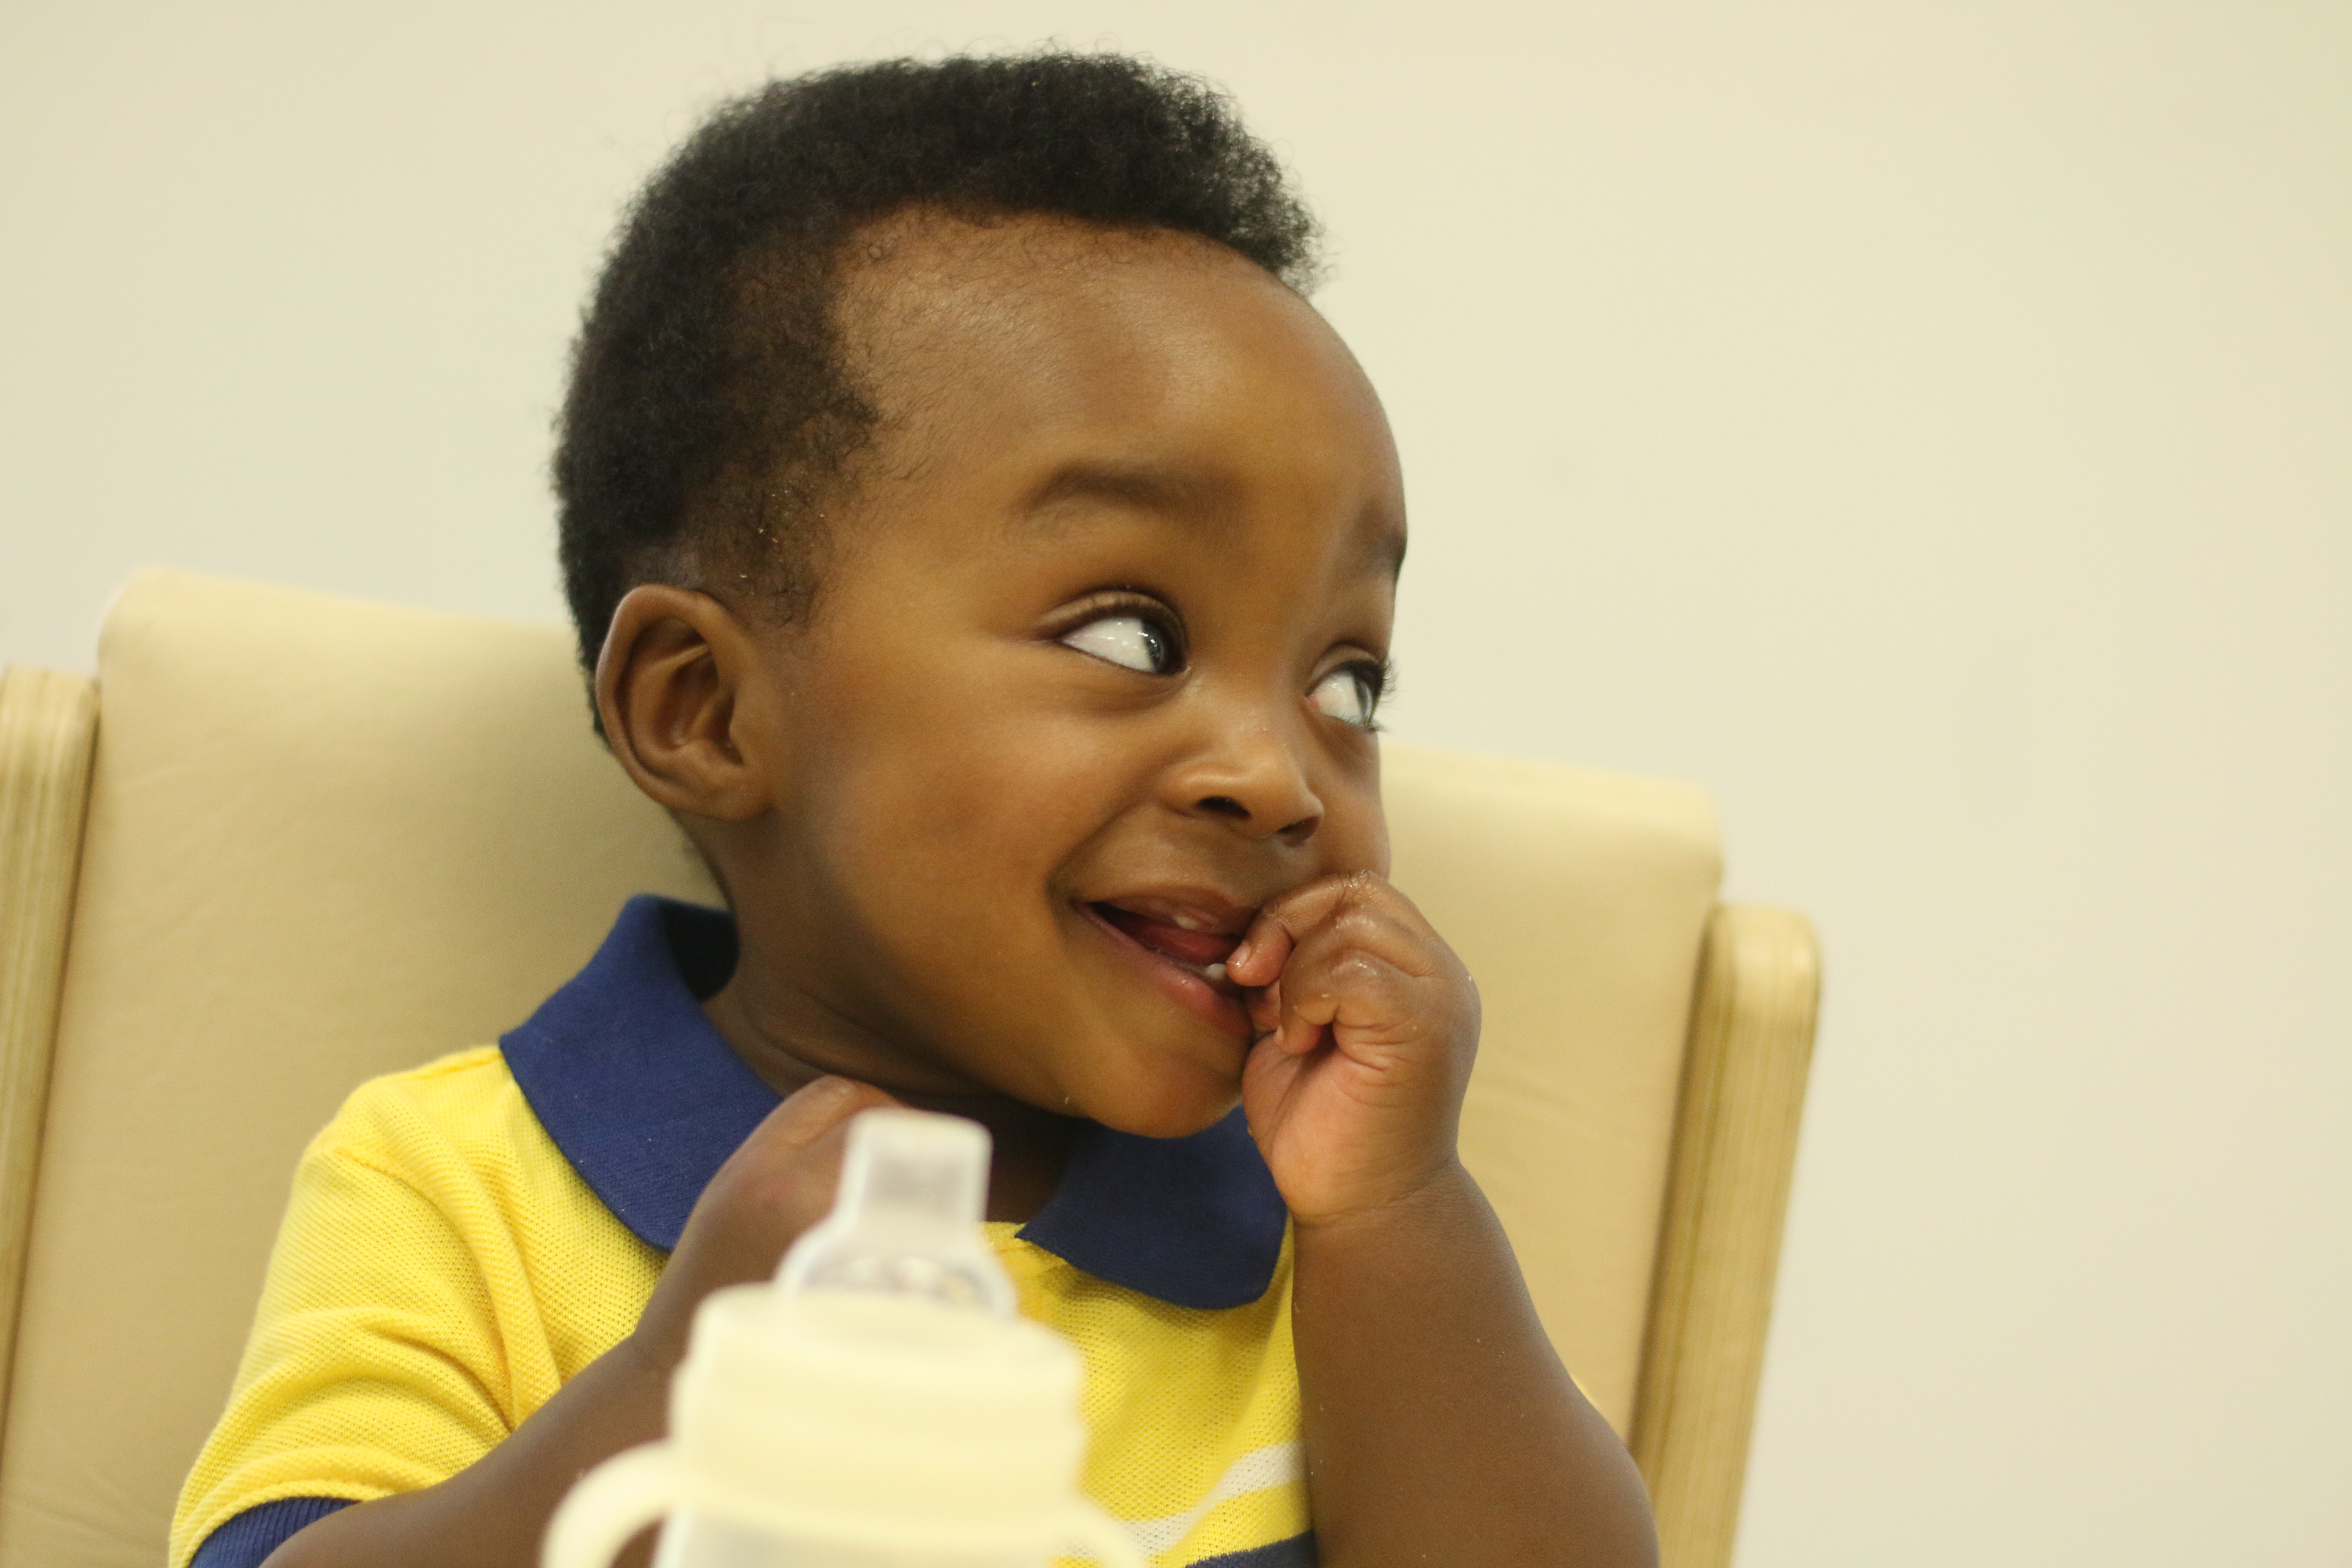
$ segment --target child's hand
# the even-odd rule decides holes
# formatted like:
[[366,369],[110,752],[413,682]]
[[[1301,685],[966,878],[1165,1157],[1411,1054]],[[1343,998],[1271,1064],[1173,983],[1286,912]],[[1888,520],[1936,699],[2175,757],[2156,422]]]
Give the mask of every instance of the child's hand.
[[1455,1163],[1455,1125],[1479,1031],[1479,1003],[1475,985],[1457,957],[1407,900],[1376,873],[1323,878],[1265,904],[1225,966],[1230,979],[1248,989],[1251,1018],[1260,1034],[1244,1066],[1243,1099],[1252,1131],[1293,1215],[1308,1224],[1367,1212],[1410,1196]]
[[771,1278],[790,1244],[830,1211],[845,1149],[847,1121],[859,1111],[898,1103],[879,1089],[834,1076],[806,1083],[770,1113],[720,1168],[699,1198],[633,1336],[642,1352],[666,1372],[682,1359],[695,1310],[705,1296],[723,1286]]

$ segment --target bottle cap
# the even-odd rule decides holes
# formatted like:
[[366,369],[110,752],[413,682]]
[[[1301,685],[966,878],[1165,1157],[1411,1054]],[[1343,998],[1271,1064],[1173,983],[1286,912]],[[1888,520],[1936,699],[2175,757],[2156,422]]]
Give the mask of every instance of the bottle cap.
[[853,1119],[834,1209],[788,1249],[775,1279],[781,1293],[842,1290],[920,1297],[1011,1317],[1016,1306],[1015,1292],[979,1231],[986,1199],[991,1143],[986,1130],[966,1119],[904,1110],[872,1110]]

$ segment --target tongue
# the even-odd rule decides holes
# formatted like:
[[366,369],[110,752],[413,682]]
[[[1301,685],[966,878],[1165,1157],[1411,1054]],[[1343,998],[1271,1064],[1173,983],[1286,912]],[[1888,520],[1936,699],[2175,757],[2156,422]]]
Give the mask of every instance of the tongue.
[[1111,923],[1145,947],[1186,965],[1200,966],[1224,961],[1239,944],[1238,936],[1187,930],[1174,924],[1107,904],[1094,906]]

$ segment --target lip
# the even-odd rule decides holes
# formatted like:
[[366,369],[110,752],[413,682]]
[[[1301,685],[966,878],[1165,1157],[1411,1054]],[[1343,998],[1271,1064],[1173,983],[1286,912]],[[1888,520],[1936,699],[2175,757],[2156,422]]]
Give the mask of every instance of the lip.
[[1255,906],[1243,904],[1214,889],[1191,886],[1139,889],[1090,901],[1109,904],[1123,910],[1211,933],[1237,937],[1244,933],[1257,914]]
[[[1236,988],[1217,986],[1198,971],[1150,949],[1106,919],[1091,900],[1073,900],[1073,905],[1089,927],[1105,938],[1114,954],[1142,980],[1187,1012],[1239,1042],[1249,1040],[1252,1027]],[[1225,928],[1222,934],[1235,935],[1246,929],[1250,911],[1225,900],[1205,904],[1196,896],[1175,904],[1150,907],[1142,894],[1099,900],[1160,919],[1178,907],[1218,919]]]

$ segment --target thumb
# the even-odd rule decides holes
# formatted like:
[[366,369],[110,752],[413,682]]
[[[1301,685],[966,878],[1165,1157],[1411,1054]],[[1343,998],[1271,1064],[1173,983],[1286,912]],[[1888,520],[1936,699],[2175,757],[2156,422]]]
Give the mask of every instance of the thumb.
[[779,1150],[805,1150],[842,1132],[849,1120],[865,1110],[898,1106],[899,1102],[878,1088],[839,1076],[824,1076],[814,1079],[784,1098],[754,1131],[747,1142]]

